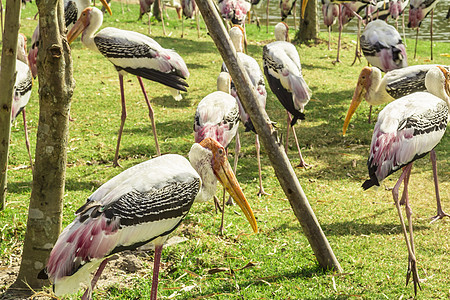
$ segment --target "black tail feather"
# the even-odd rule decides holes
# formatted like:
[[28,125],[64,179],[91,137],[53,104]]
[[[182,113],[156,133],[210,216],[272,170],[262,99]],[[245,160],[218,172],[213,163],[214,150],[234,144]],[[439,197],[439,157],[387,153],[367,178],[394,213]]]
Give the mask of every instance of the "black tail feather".
[[186,87],[189,87],[188,83],[184,80],[185,78],[173,73],[166,73],[151,69],[145,68],[118,68],[118,71],[123,70],[131,74],[142,77],[146,79],[154,81],[165,85],[172,88],[182,91],[187,91]]

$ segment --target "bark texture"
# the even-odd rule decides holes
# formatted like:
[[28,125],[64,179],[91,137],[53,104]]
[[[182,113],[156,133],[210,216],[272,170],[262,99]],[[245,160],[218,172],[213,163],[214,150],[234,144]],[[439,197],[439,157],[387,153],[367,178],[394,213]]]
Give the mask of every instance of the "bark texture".
[[20,25],[20,20],[21,0],[8,0],[6,6],[5,21],[7,25],[2,35],[2,53],[1,60],[0,83],[0,128],[3,128],[0,131],[0,211],[4,209],[6,200],[7,177],[8,155],[9,151],[11,116],[11,110],[13,95],[13,89],[16,77],[16,60],[18,33]]
[[[294,42],[299,43],[303,43],[307,41],[314,40],[314,41],[318,39],[319,31],[319,22],[317,6],[318,1],[313,0],[309,0],[306,7],[305,14],[304,18],[300,18],[299,30],[298,30],[294,39]],[[306,0],[301,0],[304,1]]]
[[63,6],[63,0],[36,0],[39,13],[40,39],[38,58],[39,98],[40,109],[36,149],[36,156],[27,226],[20,269],[19,274],[14,284],[13,289],[29,290],[28,285],[35,290],[39,290],[47,281],[37,279],[37,275],[45,266],[51,250],[59,235],[61,229],[63,197],[64,191],[70,103],[74,86],[71,53],[65,34]]

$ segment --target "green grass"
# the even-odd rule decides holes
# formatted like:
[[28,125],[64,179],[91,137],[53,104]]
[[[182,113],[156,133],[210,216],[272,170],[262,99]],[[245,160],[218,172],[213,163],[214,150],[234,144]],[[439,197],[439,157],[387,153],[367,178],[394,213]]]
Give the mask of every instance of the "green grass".
[[[242,156],[239,161],[237,176],[257,217],[260,232],[254,236],[245,218],[234,213],[235,207],[227,208],[225,236],[217,236],[220,216],[214,213],[213,203],[195,204],[182,225],[174,234],[190,238],[187,242],[164,249],[162,259],[164,265],[160,274],[159,297],[168,297],[177,291],[176,299],[208,298],[213,299],[284,299],[409,298],[414,295],[412,285],[405,287],[407,251],[390,191],[383,188],[364,192],[360,186],[367,176],[366,163],[373,125],[367,123],[368,106],[365,102],[353,118],[346,138],[341,135],[342,125],[361,68],[366,65],[365,59],[352,66],[355,36],[344,35],[341,63],[334,66],[337,35],[333,35],[333,51],[328,51],[326,42],[298,48],[305,78],[313,92],[313,98],[306,108],[306,119],[297,129],[304,157],[313,167],[307,170],[296,169],[296,174],[345,273],[339,276],[321,270],[278,182],[264,150],[262,155],[264,186],[270,196],[256,197],[258,187],[254,135],[241,130]],[[68,162],[64,210],[64,226],[72,221],[74,212],[96,188],[126,168],[153,157],[155,149],[145,102],[135,76],[126,77],[125,86],[128,114],[120,151],[120,159],[123,169],[111,168],[120,120],[120,102],[118,76],[113,66],[99,54],[88,51],[78,40],[71,45],[76,84],[71,109],[70,136],[68,146]],[[194,21],[187,21],[187,36],[181,40],[181,24],[171,10],[166,30],[170,36],[162,36],[161,24],[152,23],[152,37],[166,48],[173,48],[184,58],[191,73],[189,91],[179,103],[159,83],[144,81],[155,112],[158,133],[162,152],[186,155],[193,141],[192,126],[196,106],[204,96],[215,90],[215,83],[222,61],[202,22],[201,38],[197,38]],[[410,196],[414,215],[415,243],[420,277],[426,279],[417,298],[450,298],[450,272],[449,219],[429,224],[429,218],[436,213],[432,173],[428,157],[415,162],[411,178]],[[31,191],[31,170],[20,168],[28,163],[20,118],[13,126],[9,162],[7,207],[0,215],[0,266],[7,266],[18,263],[25,231],[27,210]],[[150,296],[151,272],[143,276],[127,275],[136,278],[124,287],[117,283],[105,289],[96,289],[96,299],[145,299]],[[105,16],[104,27],[111,26],[147,33],[147,25],[137,20],[138,5],[130,5],[123,15],[119,3],[112,2],[113,16]],[[437,148],[440,187],[444,208],[450,212],[449,154],[450,144],[447,133]],[[251,24],[248,28],[249,53],[261,63],[262,46],[274,38]],[[38,121],[38,82],[35,81],[32,97],[26,109],[33,154]],[[268,87],[267,112],[284,136],[286,113]],[[29,4],[22,12],[21,31],[27,35],[29,44],[37,21],[32,19],[37,10],[35,4]],[[412,60],[414,41],[408,40],[409,65],[429,63],[429,42],[419,41],[418,59]],[[448,43],[434,43],[435,63],[450,64]],[[208,274],[209,270],[216,268],[240,269],[251,261],[255,266],[241,270]],[[291,141],[289,156],[294,166],[300,161]],[[384,182],[385,187],[392,187],[398,178],[398,172]],[[146,265],[152,266],[152,253],[142,259]],[[191,291],[181,290],[186,286],[195,286]],[[375,107],[373,117],[383,108]],[[326,39],[328,35],[324,33],[319,37]]]

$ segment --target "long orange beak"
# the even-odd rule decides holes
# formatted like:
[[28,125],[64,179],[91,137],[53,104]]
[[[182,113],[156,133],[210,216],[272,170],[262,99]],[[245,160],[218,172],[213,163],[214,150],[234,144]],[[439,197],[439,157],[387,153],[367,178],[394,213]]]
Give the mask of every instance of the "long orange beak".
[[87,7],[89,8],[84,9],[80,17],[76,22],[72,28],[68,33],[67,35],[67,39],[70,45],[80,34],[81,34],[88,25],[89,23],[89,15],[92,10],[92,7]]
[[346,132],[347,129],[351,119],[356,110],[362,101],[363,95],[365,91],[365,89],[363,85],[358,81],[350,106],[345,119],[343,127],[343,136],[345,136]]
[[304,16],[306,8],[308,1],[309,0],[302,0],[301,14],[301,18],[304,19]]
[[107,0],[100,0],[100,1],[110,15],[112,15],[112,11],[109,5],[106,1]]
[[244,195],[242,190],[233,172],[230,164],[227,159],[225,149],[216,141],[210,138],[207,138],[200,143],[203,147],[208,148],[212,151],[214,156],[213,161],[213,169],[216,176],[218,180],[224,187],[237,203],[249,222],[254,232],[257,233],[258,231],[256,220],[254,216],[253,212]]

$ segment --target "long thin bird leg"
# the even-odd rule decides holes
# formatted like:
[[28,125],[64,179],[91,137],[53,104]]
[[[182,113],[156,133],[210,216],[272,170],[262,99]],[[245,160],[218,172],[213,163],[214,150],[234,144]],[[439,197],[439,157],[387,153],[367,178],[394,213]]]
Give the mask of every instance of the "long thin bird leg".
[[300,147],[298,141],[294,126],[291,126],[294,138],[297,148],[300,160],[300,163],[295,167],[300,167],[300,168],[304,167],[306,168],[310,166],[310,165],[306,163],[302,156]]
[[199,16],[199,12],[198,7],[196,7],[195,12],[196,23],[198,38],[200,38],[200,29]]
[[416,59],[417,45],[418,41],[419,27],[417,27],[416,32],[416,39],[415,46],[414,55],[414,59]]
[[406,174],[404,180],[404,187],[401,200],[400,201],[400,205],[405,205],[408,200],[409,202],[408,189],[410,176],[410,172]]
[[159,278],[158,280],[160,265],[161,255],[163,247],[163,244],[159,245],[155,245],[154,263],[153,272],[152,286],[150,298],[152,300],[156,300],[157,298],[157,292],[158,284]]
[[269,4],[270,0],[267,0],[266,13],[266,33],[270,32],[269,31],[268,29],[269,23]]
[[30,144],[28,134],[28,132],[26,118],[25,108],[23,108],[22,112],[24,125],[25,139],[26,146],[29,158],[30,164],[30,166],[32,170],[32,172],[34,171],[33,162],[31,153],[30,148]]
[[435,222],[436,221],[445,217],[450,217],[450,215],[444,212],[442,209],[439,191],[438,178],[437,171],[436,154],[434,150],[431,150],[430,155],[430,159],[432,163],[434,181],[436,197],[437,207],[437,215],[433,217],[431,223]]
[[92,299],[92,292],[100,276],[109,260],[108,258],[107,258],[103,260],[96,272],[91,282],[91,283],[90,287],[87,288],[81,299],[82,300],[88,300]]
[[355,57],[353,62],[351,65],[353,66],[356,62],[357,58],[361,64],[361,54],[359,50],[360,46],[360,41],[361,29],[361,25],[362,19],[357,18],[358,25],[357,34],[357,42],[355,50]]
[[405,177],[412,167],[412,162],[404,168],[400,177],[397,182],[392,191],[394,202],[395,203],[400,220],[402,228],[403,233],[407,247],[408,253],[408,267],[406,279],[406,284],[408,284],[412,272],[413,274],[413,279],[415,292],[416,292],[418,284],[420,288],[415,255],[412,247],[408,239],[408,235],[403,217],[401,210],[400,203],[398,199],[399,189],[400,186]]
[[338,46],[337,53],[337,57],[333,64],[341,62],[339,57],[340,55],[341,41],[341,37],[343,28],[342,9],[342,4],[340,4],[339,7],[339,14],[338,18],[339,26]]
[[[238,160],[241,147],[239,133],[240,132],[236,131],[235,142],[235,158],[234,160],[233,171],[236,176]],[[234,205],[234,203],[232,198],[231,195],[226,203],[226,205]]]
[[184,36],[184,17],[182,17],[182,31],[181,38],[185,37]]
[[370,105],[369,112],[368,120],[368,124],[371,124],[371,119],[372,109],[372,105]]
[[161,0],[158,0],[159,7],[159,11],[162,24],[163,34],[165,36],[166,36],[166,32],[165,28],[164,19],[163,13],[162,6],[163,5]]
[[152,13],[148,12],[148,34],[151,35],[151,14]]
[[219,229],[219,235],[223,236],[224,223],[225,205],[226,205],[225,201],[226,193],[225,187],[224,186],[223,191],[222,205],[221,218],[221,223]]
[[[410,237],[410,243],[413,256],[409,258],[408,270],[407,275],[406,283],[407,285],[412,272],[414,287],[415,296],[416,294],[417,296],[417,284],[421,290],[420,284],[420,280],[418,276],[417,265],[417,263],[415,255],[415,251],[413,234],[412,215],[412,210],[409,202],[409,198],[410,197],[406,196],[405,206],[405,210],[408,221],[408,225]],[[411,168],[407,169],[407,175],[408,179],[406,182],[408,185],[409,181],[409,177],[411,172]]]
[[291,119],[290,114],[291,113],[287,112],[287,127],[285,143],[285,151],[287,155],[288,153],[289,136],[290,127],[290,125]]
[[255,138],[255,145],[257,156],[258,167],[259,179],[259,191],[257,195],[259,196],[264,195],[271,195],[267,193],[264,190],[262,183],[262,172],[261,165],[260,152],[260,148],[259,137],[256,133]]
[[159,145],[157,137],[155,121],[154,120],[154,112],[151,105],[144,87],[144,85],[141,77],[137,76],[139,82],[147,104],[149,111],[149,117],[151,121],[153,134],[155,142],[156,152],[157,150],[157,155],[160,156],[161,154]]
[[124,94],[123,77],[124,76],[119,73],[119,78],[121,97],[122,112],[121,115],[121,124],[119,130],[115,156],[113,163],[114,168],[115,167],[119,166],[120,168],[120,164],[118,162],[119,149],[120,147],[121,138],[125,122],[127,116],[126,109],[125,99]]
[[329,35],[328,44],[328,49],[330,52],[331,48],[331,26],[328,26],[328,37]]
[[434,9],[432,9],[431,12],[430,29],[430,40],[431,44],[430,42],[431,50],[430,48],[431,54],[431,60],[433,60],[433,23]]
[[294,1],[292,10],[293,10],[294,27],[295,28],[297,28],[296,19],[296,1]]

